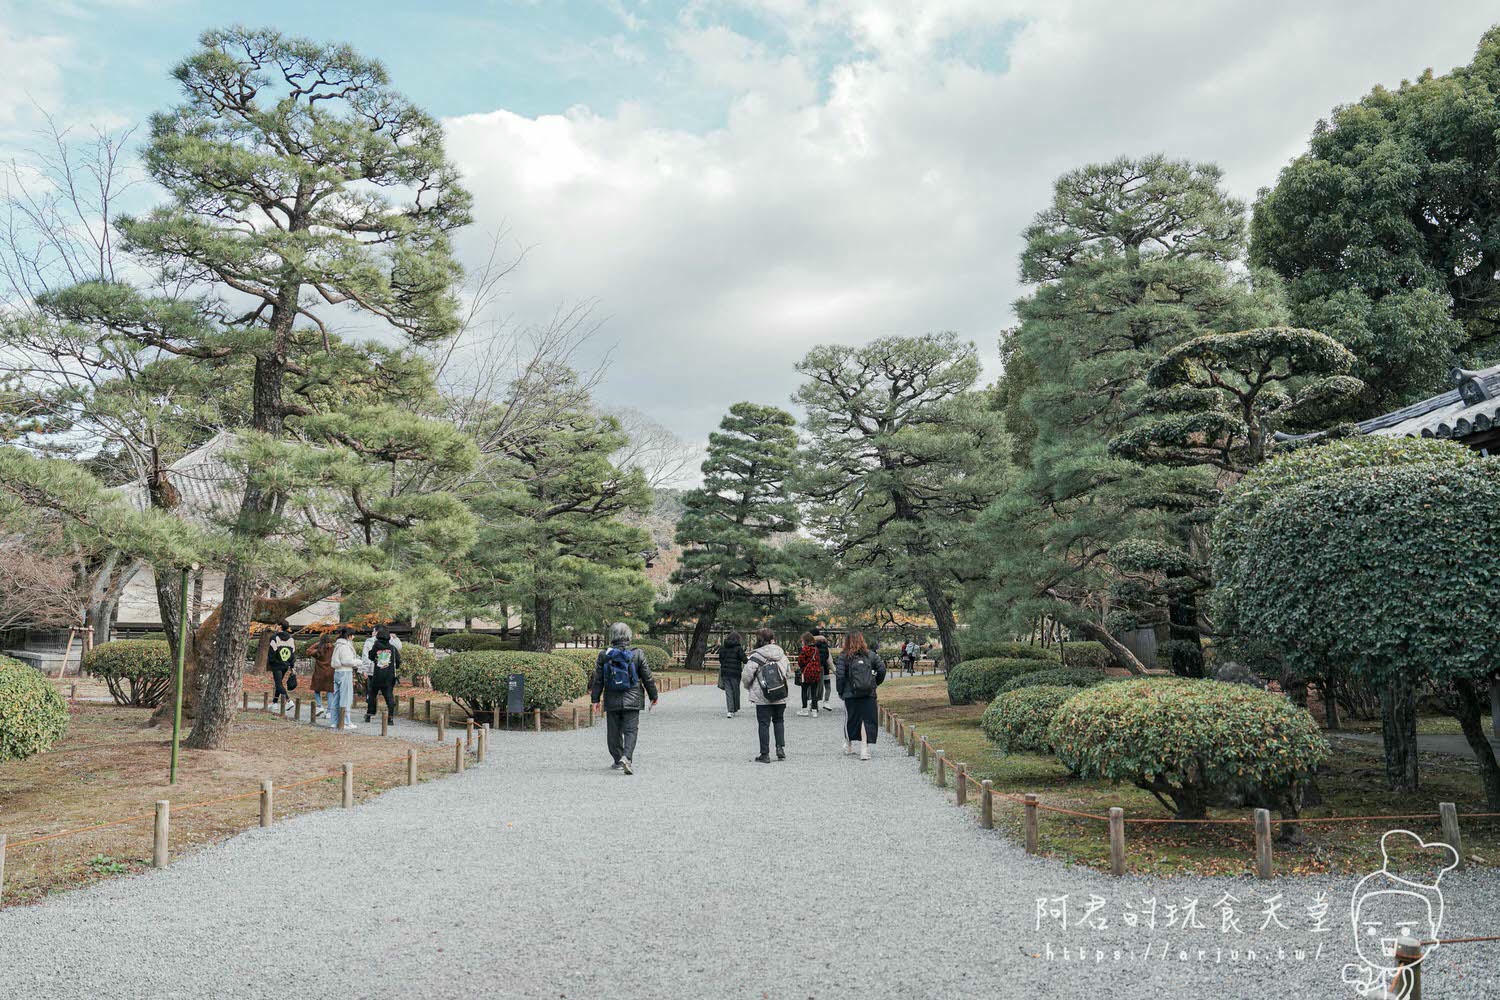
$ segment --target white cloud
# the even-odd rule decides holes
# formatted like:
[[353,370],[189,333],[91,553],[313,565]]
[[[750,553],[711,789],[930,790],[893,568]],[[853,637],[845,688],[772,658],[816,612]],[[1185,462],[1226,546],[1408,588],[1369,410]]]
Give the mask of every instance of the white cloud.
[[[702,436],[738,398],[784,404],[796,381],[791,365],[813,343],[954,328],[992,356],[996,333],[1010,321],[1021,229],[1046,201],[1055,175],[1084,162],[1155,151],[1222,164],[1233,192],[1249,199],[1304,142],[1315,121],[1338,103],[1356,100],[1373,86],[1467,61],[1491,17],[1475,4],[1448,0],[1416,9],[1396,0],[1318,5],[1113,3],[1102,0],[842,0],[830,3],[766,0],[753,7],[791,40],[785,51],[735,33],[714,20],[731,2],[703,2],[685,16],[673,42],[695,74],[681,84],[724,92],[725,125],[703,134],[662,126],[662,109],[626,105],[608,114],[585,108],[533,119],[502,111],[449,120],[449,145],[477,196],[478,231],[505,223],[532,250],[506,304],[520,316],[548,314],[559,301],[595,296],[609,318],[601,339],[616,345],[606,401],[643,408],[681,433]],[[1005,68],[987,68],[944,53],[966,32],[1003,30],[1012,29]]]
[[0,74],[0,129],[7,129],[33,117],[33,106],[47,107],[56,103],[60,95],[62,79],[61,61],[70,48],[65,39],[51,35],[19,35],[0,20],[0,66],[5,68]]

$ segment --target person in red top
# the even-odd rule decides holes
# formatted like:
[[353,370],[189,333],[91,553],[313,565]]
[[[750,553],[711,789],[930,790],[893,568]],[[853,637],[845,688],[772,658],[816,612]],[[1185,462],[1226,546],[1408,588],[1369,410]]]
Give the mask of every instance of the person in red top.
[[801,692],[802,708],[798,711],[800,716],[809,716],[809,705],[811,716],[818,717],[819,697],[822,689],[823,671],[820,654],[811,633],[803,633],[798,658],[798,675]]

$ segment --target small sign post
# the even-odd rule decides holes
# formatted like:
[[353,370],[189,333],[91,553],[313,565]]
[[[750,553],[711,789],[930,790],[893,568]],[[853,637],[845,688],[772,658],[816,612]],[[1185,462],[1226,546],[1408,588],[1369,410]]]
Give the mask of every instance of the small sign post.
[[506,729],[510,729],[510,719],[513,714],[524,719],[525,709],[525,675],[518,673],[512,673],[508,679],[506,710]]

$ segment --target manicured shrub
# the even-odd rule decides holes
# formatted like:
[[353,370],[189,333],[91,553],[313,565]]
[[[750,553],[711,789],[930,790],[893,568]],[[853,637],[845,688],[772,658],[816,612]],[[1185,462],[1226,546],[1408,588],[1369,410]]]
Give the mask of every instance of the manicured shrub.
[[437,660],[433,651],[414,642],[408,642],[403,644],[401,648],[402,672],[410,675],[414,684],[418,683],[422,678],[430,677]]
[[83,656],[82,666],[85,671],[104,680],[115,704],[142,707],[157,707],[170,689],[174,664],[167,641],[130,639],[113,641],[96,646]]
[[488,634],[468,632],[457,632],[439,636],[432,641],[435,648],[452,651],[471,651],[476,650],[499,651],[517,651],[520,643],[516,640],[509,640]]
[[596,667],[598,655],[602,651],[598,648],[554,648],[551,655],[562,657],[576,663],[591,674]]
[[992,658],[990,659],[966,660],[948,672],[947,681],[950,703],[956,705],[990,701],[998,694],[1001,685],[1014,678],[1037,671],[1040,661],[1034,659]]
[[1283,696],[1241,685],[1201,679],[1151,678],[1103,684],[1075,693],[1057,710],[1046,737],[1062,761],[1080,777],[1130,782],[1151,792],[1179,818],[1201,818],[1212,803],[1239,801],[1282,810],[1283,815],[1295,815],[1300,784],[1330,752],[1311,715]]
[[1068,667],[1056,667],[1025,674],[1013,678],[1000,685],[999,694],[1035,686],[1054,686],[1074,688],[1088,687],[1104,682],[1110,678],[1101,671]]
[[981,730],[1000,753],[1046,753],[1052,750],[1049,740],[1050,725],[1059,707],[1078,692],[1074,687],[1042,685],[1023,688],[998,695],[990,704],[981,719]]
[[554,710],[565,702],[580,696],[587,690],[588,674],[580,665],[565,657],[533,652],[472,650],[457,652],[436,662],[431,675],[434,689],[447,694],[471,714],[491,711],[505,703],[510,675],[517,672],[525,677],[525,705],[527,709]]
[[968,640],[959,642],[963,662],[984,659],[1026,659],[1056,662],[1059,657],[1054,647],[1045,647],[1039,644],[1009,641]]
[[1105,647],[1096,641],[1071,641],[1058,644],[1061,661],[1067,667],[1103,670],[1113,663],[1113,658]]
[[0,654],[0,762],[25,759],[54,745],[65,733],[68,721],[68,710],[65,702],[41,673],[28,665]]
[[636,639],[631,645],[642,650],[646,657],[648,666],[654,670],[665,669],[673,663],[674,658],[668,647],[662,643],[647,639]]

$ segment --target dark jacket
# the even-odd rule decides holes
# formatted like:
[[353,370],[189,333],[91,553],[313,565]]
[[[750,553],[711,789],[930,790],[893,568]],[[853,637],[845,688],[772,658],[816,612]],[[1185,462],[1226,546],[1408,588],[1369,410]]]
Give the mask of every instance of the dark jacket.
[[[291,633],[278,630],[271,638],[268,646],[267,669],[272,672],[293,668],[296,660],[296,643]],[[292,650],[290,659],[283,663],[277,654],[279,650],[287,647]]]
[[718,654],[721,676],[732,679],[732,683],[736,685],[740,683],[741,671],[749,656],[741,642],[727,640],[719,646]]
[[827,639],[822,636],[816,636],[815,641],[818,651],[819,660],[823,671],[823,676],[828,676],[832,668],[832,664],[829,646]]
[[369,650],[368,657],[374,669],[378,669],[379,655],[382,651],[390,651],[391,655],[389,667],[392,671],[399,672],[401,664],[401,656],[400,649],[396,647],[387,639],[378,639]]
[[[645,708],[647,697],[654,703],[658,698],[658,691],[651,671],[641,649],[631,649],[640,682],[636,687],[628,691],[611,691],[605,689],[605,657],[608,650],[602,650],[596,660],[596,666],[590,685],[590,695],[592,703],[599,703],[602,697],[604,711],[639,711]],[[620,642],[613,645],[619,648],[628,648],[626,643]]]
[[[836,659],[835,686],[841,699],[847,698],[847,665],[845,656],[841,653]],[[868,654],[874,674],[877,687],[886,679],[886,667],[884,662],[878,654],[871,650]],[[875,692],[871,692],[869,696],[873,696]]]

